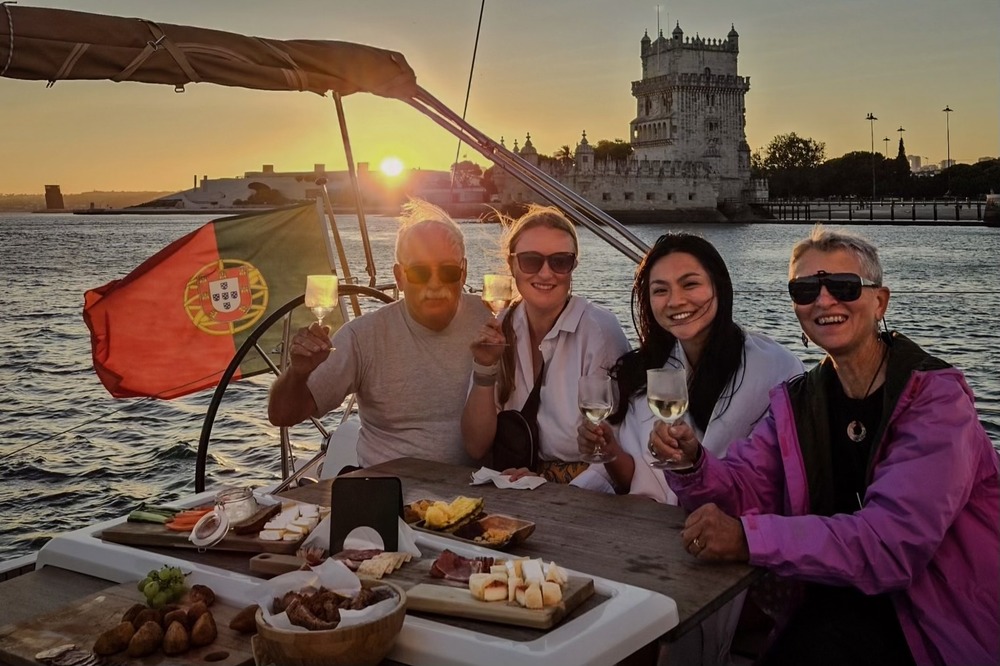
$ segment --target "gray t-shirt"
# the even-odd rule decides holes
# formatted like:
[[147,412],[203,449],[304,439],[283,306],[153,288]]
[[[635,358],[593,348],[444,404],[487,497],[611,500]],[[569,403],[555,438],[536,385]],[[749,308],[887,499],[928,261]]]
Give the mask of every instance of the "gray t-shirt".
[[410,315],[403,300],[389,304],[349,322],[338,330],[332,339],[336,351],[309,376],[307,384],[317,405],[316,417],[340,407],[346,395],[356,392],[362,429],[357,448],[359,464],[365,467],[402,457],[414,457],[456,464],[472,464],[463,447],[460,423],[467,395],[472,364],[471,341],[481,326],[491,315],[476,295],[462,294],[458,313],[446,329],[437,333],[419,324]]

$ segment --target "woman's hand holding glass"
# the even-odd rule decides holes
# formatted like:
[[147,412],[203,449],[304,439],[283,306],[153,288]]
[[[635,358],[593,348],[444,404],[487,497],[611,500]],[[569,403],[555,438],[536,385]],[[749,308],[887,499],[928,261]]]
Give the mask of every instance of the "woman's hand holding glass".
[[[690,425],[684,421],[678,421],[672,424],[661,421],[656,421],[651,432],[648,445],[649,451],[659,464],[650,463],[651,466],[663,469],[680,470],[688,469],[696,463],[699,457],[701,445]],[[663,462],[670,462],[668,467]]]
[[[647,401],[652,412],[662,423],[673,424],[687,412],[688,400],[686,371],[682,368],[665,367],[665,368],[647,370]],[[663,469],[685,469],[694,464],[685,461],[682,456],[666,455],[653,445],[652,432],[648,449],[654,460],[649,463],[652,467]]]
[[493,365],[499,361],[506,345],[505,338],[501,328],[501,321],[492,318],[484,323],[470,345],[475,361],[481,365],[489,366]]
[[593,463],[606,463],[614,460],[616,456],[608,447],[600,425],[611,414],[614,399],[613,386],[607,374],[582,376],[578,385],[578,403],[581,413],[595,430],[586,432],[589,436],[584,436],[582,429],[578,434],[578,449],[581,460]]

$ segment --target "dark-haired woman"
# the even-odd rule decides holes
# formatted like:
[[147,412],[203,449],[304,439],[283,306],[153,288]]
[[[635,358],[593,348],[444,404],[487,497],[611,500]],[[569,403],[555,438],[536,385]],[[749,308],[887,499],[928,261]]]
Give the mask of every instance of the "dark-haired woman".
[[579,428],[580,440],[602,439],[618,456],[612,463],[593,467],[573,483],[591,489],[643,495],[664,503],[677,504],[676,496],[669,490],[662,472],[649,466],[654,459],[647,445],[656,419],[646,403],[646,370],[667,366],[684,367],[688,378],[689,406],[686,418],[706,448],[721,457],[732,440],[745,437],[766,413],[768,389],[803,372],[803,365],[790,351],[767,337],[744,330],[733,321],[733,290],[731,277],[720,254],[711,243],[697,235],[679,233],[662,235],[637,269],[632,294],[633,318],[640,346],[621,357],[613,369],[622,399],[609,421],[620,426],[617,432],[605,422],[599,428],[586,423]]
[[462,432],[466,453],[478,460],[492,452],[499,409],[523,409],[537,383],[541,383],[537,419],[540,461],[536,469],[505,469],[515,479],[535,472],[554,482],[568,483],[589,465],[580,460],[576,432],[581,416],[578,405],[578,384],[581,376],[607,372],[621,354],[630,347],[616,315],[571,293],[572,277],[580,250],[574,225],[556,208],[533,205],[521,218],[507,226],[502,253],[512,273],[519,296],[498,321],[487,321],[471,344],[474,361],[473,380],[462,417]]

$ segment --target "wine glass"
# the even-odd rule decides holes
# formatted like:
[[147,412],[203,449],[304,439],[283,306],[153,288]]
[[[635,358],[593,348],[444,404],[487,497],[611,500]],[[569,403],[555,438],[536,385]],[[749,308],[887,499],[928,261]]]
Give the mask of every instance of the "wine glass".
[[338,278],[334,275],[308,275],[306,285],[305,304],[317,318],[318,323],[322,326],[324,318],[334,310],[338,301]]
[[[669,368],[651,369],[647,370],[647,401],[652,412],[661,420],[669,425],[674,423],[686,413],[688,405],[687,378],[684,368]],[[670,459],[660,459],[651,447],[650,452],[655,459],[648,464],[653,468],[677,470],[686,469],[693,465],[689,462]]]
[[[613,389],[610,377],[606,374],[581,376],[578,387],[578,400],[579,408],[584,417],[596,426],[609,416],[613,407]],[[605,463],[614,460],[616,456],[605,448],[600,443],[580,442],[579,447],[580,458],[585,461],[593,463]]]
[[483,286],[482,299],[489,308],[495,318],[504,308],[508,307],[513,297],[513,284],[512,277],[508,275],[492,274],[485,274],[483,280]]

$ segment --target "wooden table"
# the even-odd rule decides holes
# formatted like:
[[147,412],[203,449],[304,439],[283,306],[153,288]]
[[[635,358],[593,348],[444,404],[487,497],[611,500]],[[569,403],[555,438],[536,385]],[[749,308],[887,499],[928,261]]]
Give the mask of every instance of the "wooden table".
[[[687,513],[680,507],[665,505],[641,497],[608,495],[550,482],[532,491],[500,489],[491,484],[470,487],[470,476],[474,469],[406,457],[368,468],[349,476],[384,475],[401,478],[405,502],[426,499],[452,500],[457,495],[484,497],[486,513],[502,513],[536,522],[536,530],[526,542],[507,550],[513,555],[554,560],[565,567],[664,594],[676,600],[680,623],[663,637],[671,642],[692,629],[757,579],[763,571],[744,564],[709,564],[698,561],[684,550],[679,534]],[[280,493],[287,498],[329,506],[332,478]]]

